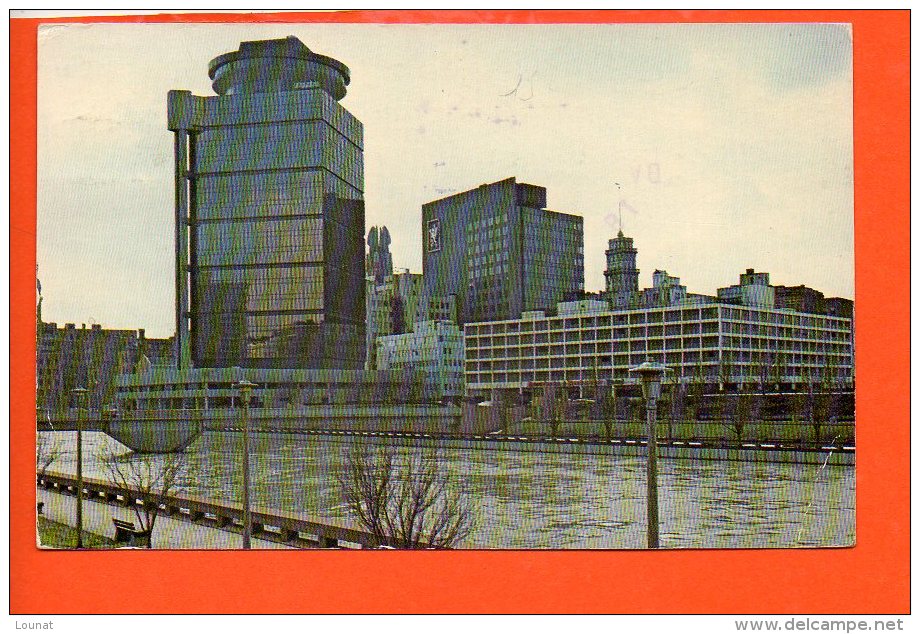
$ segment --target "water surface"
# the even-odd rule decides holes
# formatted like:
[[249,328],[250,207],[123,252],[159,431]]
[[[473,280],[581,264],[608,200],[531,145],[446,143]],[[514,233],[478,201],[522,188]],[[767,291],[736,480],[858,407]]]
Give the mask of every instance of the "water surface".
[[[463,546],[475,548],[643,548],[645,544],[645,462],[643,457],[536,452],[441,446],[438,459],[471,496],[476,513],[476,527]],[[699,461],[684,458],[659,460],[660,545],[670,548],[732,548],[849,546],[855,543],[855,469],[851,466],[835,466]],[[253,434],[251,442],[252,504],[332,520],[351,516],[340,495],[336,477],[342,470],[352,439],[280,434]],[[206,433],[189,448],[187,464],[180,480],[181,490],[196,496],[233,501],[241,500],[241,433]],[[84,432],[84,475],[106,478],[97,456],[107,451],[129,454],[129,450],[103,433]],[[42,432],[44,436],[61,447],[64,455],[50,469],[75,474],[75,432]],[[400,453],[431,452],[430,448],[401,446]]]

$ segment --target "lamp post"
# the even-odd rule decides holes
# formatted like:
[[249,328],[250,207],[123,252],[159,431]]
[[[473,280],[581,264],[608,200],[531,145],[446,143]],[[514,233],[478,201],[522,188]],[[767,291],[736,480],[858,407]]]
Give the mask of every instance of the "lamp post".
[[82,387],[76,387],[71,390],[71,393],[75,398],[77,405],[77,440],[76,453],[77,463],[76,467],[77,477],[77,491],[76,520],[77,538],[76,549],[83,549],[82,531],[83,525],[83,486],[82,463],[82,439],[83,417],[83,402],[89,391]]
[[638,373],[640,379],[643,396],[646,401],[647,429],[647,542],[650,549],[659,547],[659,532],[657,476],[657,400],[660,395],[662,378],[667,370],[665,366],[657,363],[645,362],[629,371]]
[[238,390],[242,405],[243,441],[243,530],[242,549],[251,549],[252,521],[250,503],[250,477],[249,454],[249,407],[251,391],[255,385],[244,378],[234,385]]

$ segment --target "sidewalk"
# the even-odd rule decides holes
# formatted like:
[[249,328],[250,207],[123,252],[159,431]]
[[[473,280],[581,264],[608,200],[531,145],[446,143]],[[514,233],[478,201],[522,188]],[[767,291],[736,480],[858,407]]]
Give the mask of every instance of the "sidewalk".
[[[171,517],[161,512],[156,521],[151,542],[155,549],[241,549],[242,534]],[[128,520],[137,523],[133,510],[118,504],[107,504],[99,501],[83,499],[83,530],[89,532],[112,538],[114,534],[113,518]],[[76,497],[37,488],[37,501],[44,502],[43,516],[52,521],[72,526],[76,524]],[[252,549],[289,549],[286,544],[255,538],[251,540]]]

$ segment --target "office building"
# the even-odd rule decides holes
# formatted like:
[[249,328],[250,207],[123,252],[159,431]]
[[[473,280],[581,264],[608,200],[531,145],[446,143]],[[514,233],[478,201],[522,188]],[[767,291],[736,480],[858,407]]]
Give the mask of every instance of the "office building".
[[769,273],[755,272],[753,268],[748,268],[740,277],[739,284],[717,289],[717,296],[719,303],[768,308],[775,308],[775,290],[769,283]]
[[365,354],[363,160],[363,125],[339,104],[349,82],[349,69],[341,62],[312,52],[295,37],[241,43],[239,49],[212,59],[208,70],[216,96],[194,96],[189,91],[173,90],[168,95],[168,126],[175,138],[177,344],[179,368],[216,367],[353,369],[362,368]]
[[638,296],[638,307],[647,308],[679,305],[687,300],[686,286],[680,284],[680,278],[669,275],[665,270],[655,270],[653,274],[653,288],[643,289]]
[[366,311],[367,369],[375,369],[376,339],[381,336],[402,334],[413,331],[418,317],[419,302],[422,289],[422,275],[411,273],[405,268],[396,273],[386,276],[378,284],[373,277],[367,277],[366,302]]
[[557,317],[538,312],[529,313],[518,319],[464,325],[467,392],[485,398],[494,390],[522,391],[552,382],[574,386],[593,385],[598,379],[625,385],[636,381],[628,369],[647,361],[661,363],[672,369],[672,377],[711,381],[720,376],[733,385],[761,382],[766,371],[773,373],[778,381],[793,390],[818,376],[831,378],[843,386],[853,386],[852,323],[850,319],[752,306],[718,304],[611,311],[598,302],[587,302],[583,305],[559,306]]
[[778,285],[773,287],[775,295],[775,307],[793,310],[798,312],[819,313],[825,313],[825,301],[824,294],[817,290],[803,285],[793,286],[784,286]]
[[837,297],[827,297],[821,292],[803,285],[796,286],[774,286],[776,308],[786,308],[800,312],[805,312],[851,318],[853,317],[853,300]]
[[523,311],[553,308],[568,293],[584,289],[583,222],[582,217],[546,210],[546,188],[517,182],[514,177],[424,204],[422,209],[424,296],[426,317],[431,318],[433,311],[448,309],[452,296],[459,322],[518,318]]
[[854,317],[854,304],[853,300],[837,297],[824,298],[824,313],[833,316],[848,318],[852,320]]

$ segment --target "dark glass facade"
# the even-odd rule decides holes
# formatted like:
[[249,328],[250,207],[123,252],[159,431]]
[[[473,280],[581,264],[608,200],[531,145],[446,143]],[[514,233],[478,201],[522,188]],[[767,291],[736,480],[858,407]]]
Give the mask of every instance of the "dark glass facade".
[[546,210],[546,190],[542,187],[520,183],[510,178],[423,205],[424,287],[422,304],[429,313],[448,298],[455,297],[458,319],[460,323],[517,318],[525,310],[551,309],[569,293],[584,289],[583,222],[581,217]]
[[217,97],[196,97],[185,91],[172,91],[169,96],[169,126],[176,134],[177,266],[177,315],[180,362],[198,367],[361,368],[364,359],[363,156],[362,124],[337,103],[348,80],[346,68],[334,60],[316,55],[294,38],[242,43],[239,51],[216,58],[210,66]]

